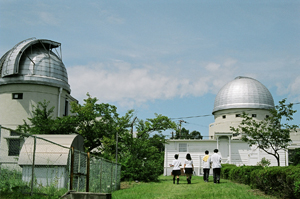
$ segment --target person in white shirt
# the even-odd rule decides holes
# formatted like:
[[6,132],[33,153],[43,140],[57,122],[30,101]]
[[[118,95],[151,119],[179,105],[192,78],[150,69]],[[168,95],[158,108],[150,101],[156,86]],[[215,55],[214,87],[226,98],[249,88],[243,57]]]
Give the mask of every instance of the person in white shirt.
[[211,157],[211,161],[213,170],[213,175],[214,183],[220,183],[220,179],[221,165],[221,157],[218,153],[218,149],[216,149],[215,148],[214,153]]
[[205,152],[205,156],[203,158],[203,165],[202,163],[203,167],[203,180],[206,182],[208,182],[210,169],[211,167],[211,157],[207,154],[209,154],[209,152],[207,149]]
[[190,154],[188,153],[186,156],[186,158],[184,166],[185,173],[187,177],[187,180],[188,184],[191,184],[191,177],[193,173],[194,170],[193,161]]
[[173,184],[175,184],[175,176],[177,176],[177,184],[179,184],[179,177],[181,174],[181,168],[180,170],[181,163],[178,159],[179,155],[177,154],[175,154],[175,161],[174,159],[171,165],[170,163],[170,167],[173,167],[172,173],[173,177]]

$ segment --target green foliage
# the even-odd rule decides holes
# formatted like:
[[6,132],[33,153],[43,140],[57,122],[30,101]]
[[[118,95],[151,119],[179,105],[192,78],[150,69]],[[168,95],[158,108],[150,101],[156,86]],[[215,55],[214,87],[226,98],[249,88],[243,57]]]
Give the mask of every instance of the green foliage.
[[260,162],[257,163],[257,166],[268,167],[271,163],[271,161],[267,159],[264,157],[263,157]]
[[250,185],[251,172],[255,170],[258,170],[264,168],[260,166],[240,166],[242,167],[238,167],[232,168],[229,172],[229,179],[233,181],[245,184]]
[[[152,119],[147,119],[146,121],[138,120],[136,124],[137,135],[134,137],[129,134],[124,134],[122,146],[124,151],[120,155],[120,161],[122,165],[122,179],[143,181],[147,182],[152,181],[157,181],[159,176],[163,172],[164,150],[165,136],[162,135],[161,132],[168,129],[176,128],[176,124],[169,119],[168,117],[156,114],[155,115],[156,117]],[[153,132],[157,133],[151,137],[149,134]]]
[[56,187],[52,186],[47,187],[35,188],[33,190],[34,195],[30,197],[31,190],[30,186],[26,183],[22,181],[22,174],[20,171],[1,168],[0,173],[0,198],[41,198],[41,195],[43,195],[42,199],[43,198],[50,198],[48,199],[60,198],[60,196],[67,192],[67,189],[62,189],[58,190]]
[[259,121],[245,113],[241,114],[243,119],[241,123],[237,128],[231,127],[230,129],[235,132],[242,135],[242,140],[246,142],[251,146],[256,144],[258,148],[275,157],[279,167],[280,163],[280,157],[278,151],[281,150],[285,150],[291,141],[290,136],[290,131],[295,130],[299,126],[295,125],[290,125],[287,123],[282,123],[282,120],[286,120],[287,122],[293,120],[293,114],[297,111],[293,109],[293,104],[291,103],[287,105],[285,103],[287,99],[283,99],[274,109],[270,109],[270,116],[265,118],[264,120]]
[[259,170],[256,170],[251,173],[251,186],[254,188],[260,189],[261,190],[268,194],[276,195],[281,197],[282,198],[291,198],[291,199],[295,198],[300,198],[300,192],[299,188],[300,182],[300,167],[298,166],[289,166],[287,167],[267,167],[263,169]]
[[229,174],[231,170],[237,167],[236,165],[232,164],[222,164],[221,174],[221,178],[228,179],[229,179]]
[[203,137],[200,132],[196,131],[192,131],[190,134],[189,130],[188,130],[183,127],[181,130],[177,129],[176,132],[175,136],[172,137],[172,139],[203,139]]
[[67,134],[74,133],[75,131],[75,127],[76,127],[73,123],[73,117],[58,117],[54,119],[53,118],[54,107],[48,108],[50,101],[44,101],[42,102],[38,102],[37,106],[33,106],[34,111],[33,109],[32,113],[33,117],[27,119],[29,120],[31,124],[28,124],[24,119],[24,123],[23,125],[19,125],[17,131],[25,133],[34,134]]
[[297,148],[293,150],[289,150],[289,163],[290,165],[294,165],[295,166],[300,164],[300,148]]

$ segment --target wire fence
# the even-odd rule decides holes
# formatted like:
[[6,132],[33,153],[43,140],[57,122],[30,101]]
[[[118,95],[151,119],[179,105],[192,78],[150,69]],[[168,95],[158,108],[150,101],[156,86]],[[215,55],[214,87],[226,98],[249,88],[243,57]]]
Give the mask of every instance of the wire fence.
[[17,187],[23,192],[32,194],[37,193],[49,194],[50,189],[52,193],[58,190],[71,190],[79,192],[110,193],[116,190],[120,189],[120,183],[121,165],[99,157],[91,155],[83,152],[83,143],[79,142],[78,135],[47,135],[43,137],[43,135],[31,135],[19,133],[7,128],[0,126],[0,177],[1,181],[0,186],[0,191],[7,189],[13,189]]

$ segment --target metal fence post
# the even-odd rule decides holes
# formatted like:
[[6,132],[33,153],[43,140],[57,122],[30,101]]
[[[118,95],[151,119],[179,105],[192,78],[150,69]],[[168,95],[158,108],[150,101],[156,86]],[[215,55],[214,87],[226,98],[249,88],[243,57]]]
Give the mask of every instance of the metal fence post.
[[74,147],[71,147],[71,169],[70,173],[71,171],[70,176],[70,190],[73,190],[73,182],[74,168]]
[[89,183],[90,169],[90,154],[91,153],[87,152],[87,167],[86,182],[86,192],[89,192]]
[[35,160],[36,145],[36,137],[34,136],[33,135],[34,141],[33,155],[32,170],[31,185],[31,195],[33,195],[33,189],[34,183],[33,185],[34,181],[34,174]]

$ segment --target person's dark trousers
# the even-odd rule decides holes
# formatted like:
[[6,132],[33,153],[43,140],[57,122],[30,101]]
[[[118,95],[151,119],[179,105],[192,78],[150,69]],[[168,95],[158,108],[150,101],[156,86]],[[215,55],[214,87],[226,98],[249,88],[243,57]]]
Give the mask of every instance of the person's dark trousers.
[[204,175],[203,176],[203,180],[206,182],[208,182],[209,174],[210,169],[203,169]]
[[214,183],[219,183],[220,181],[220,174],[221,168],[214,168],[213,171],[213,175]]

